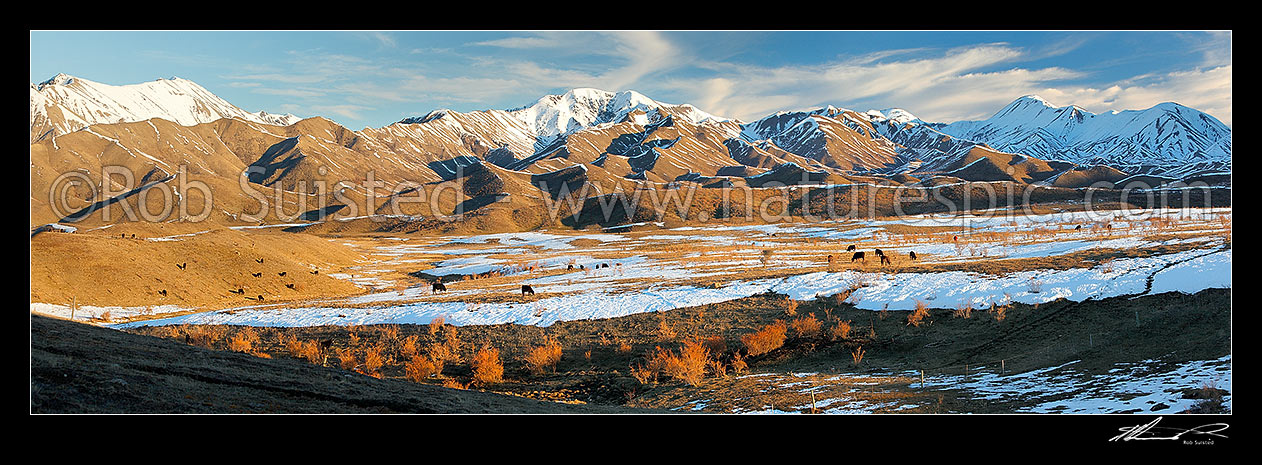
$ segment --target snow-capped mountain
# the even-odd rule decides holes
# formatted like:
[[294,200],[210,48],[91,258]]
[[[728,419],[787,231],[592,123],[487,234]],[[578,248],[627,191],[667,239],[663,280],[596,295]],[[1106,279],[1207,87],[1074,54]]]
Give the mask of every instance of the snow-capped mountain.
[[289,125],[301,119],[293,115],[277,115],[264,112],[250,113],[220,98],[194,82],[179,78],[163,79],[137,84],[116,86],[104,84],[64,74],[59,74],[48,80],[30,86],[31,111],[30,116],[31,142],[81,129],[90,125],[104,123],[136,122],[154,118],[161,118],[186,126],[209,122],[225,118],[237,118],[249,121],[277,125]]
[[987,144],[998,150],[1029,155],[1043,159],[1062,160],[1080,164],[1111,166],[1130,173],[1154,174],[1181,177],[1200,172],[1231,171],[1231,129],[1210,115],[1170,101],[1144,110],[1113,111],[1101,114],[1092,113],[1074,105],[1058,107],[1035,95],[1029,95],[1017,99],[985,121],[964,121],[943,125],[937,128],[940,132],[964,139]]
[[[634,91],[611,92],[592,88],[575,88],[561,95],[544,96],[531,105],[502,112],[525,124],[532,136],[537,139],[548,139],[604,124],[622,122],[629,117],[639,117],[638,123],[642,125],[669,115],[695,123],[728,120],[707,113],[687,104],[675,105],[658,102]],[[411,124],[432,121],[454,112],[445,109],[431,112],[423,116],[404,119],[400,123]],[[500,112],[492,109],[489,113]]]

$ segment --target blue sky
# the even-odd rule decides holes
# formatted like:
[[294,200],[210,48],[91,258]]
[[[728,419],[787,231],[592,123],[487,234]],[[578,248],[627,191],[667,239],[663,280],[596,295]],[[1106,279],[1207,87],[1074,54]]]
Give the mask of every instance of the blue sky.
[[709,113],[748,121],[780,110],[799,110],[831,105],[857,110],[903,108],[925,120],[943,122],[986,118],[1021,95],[1036,94],[1057,105],[1075,104],[1093,112],[1147,108],[1171,100],[1203,111],[1231,125],[1231,31],[438,31],[31,31],[31,83],[37,83],[61,73],[116,86],[175,76],[191,80],[245,110],[327,117],[352,129],[379,127],[441,107],[461,111],[517,108],[579,86],[615,91],[635,90],[663,103],[690,103]]

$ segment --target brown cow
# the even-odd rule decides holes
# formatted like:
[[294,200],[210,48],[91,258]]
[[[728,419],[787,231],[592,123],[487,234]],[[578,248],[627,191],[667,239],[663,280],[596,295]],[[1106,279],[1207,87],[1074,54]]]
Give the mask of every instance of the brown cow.
[[432,293],[444,292],[448,290],[447,289],[441,280],[432,282]]
[[881,265],[892,264],[890,258],[882,254],[880,256]]
[[860,252],[855,252],[852,256],[852,260],[851,258],[852,263],[857,260],[864,261],[865,261],[865,252],[859,251]]

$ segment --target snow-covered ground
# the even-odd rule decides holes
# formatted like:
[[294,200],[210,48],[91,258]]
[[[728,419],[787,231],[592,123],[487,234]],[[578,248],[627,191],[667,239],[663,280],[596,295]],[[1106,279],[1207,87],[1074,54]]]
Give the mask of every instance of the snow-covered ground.
[[[834,295],[866,283],[851,294],[858,308],[877,310],[912,310],[918,299],[935,308],[954,308],[967,302],[977,308],[1010,302],[1043,303],[1062,298],[1078,301],[1144,293],[1147,279],[1154,275],[1154,292],[1177,291],[1191,294],[1209,288],[1230,288],[1231,249],[1216,251],[1196,250],[1150,257],[1115,259],[1110,267],[1023,271],[1002,275],[987,275],[973,272],[899,273],[816,272],[786,277],[732,282],[716,288],[687,286],[654,287],[624,292],[612,291],[600,281],[616,276],[595,276],[592,282],[583,281],[583,272],[534,280],[543,291],[551,286],[580,291],[525,303],[416,302],[390,305],[386,293],[380,296],[385,305],[374,308],[349,308],[333,305],[199,313],[132,324],[221,324],[273,326],[349,325],[383,323],[425,324],[441,315],[449,324],[466,325],[511,323],[548,326],[558,321],[607,318],[723,302],[771,291],[802,301]],[[653,274],[651,267],[642,273]],[[1195,279],[1182,278],[1190,273]]]
[[[974,399],[1013,401],[1031,405],[1017,409],[1018,412],[1043,413],[1118,413],[1138,410],[1143,413],[1163,412],[1176,413],[1191,408],[1197,399],[1185,399],[1182,391],[1210,386],[1231,392],[1231,355],[1214,360],[1194,361],[1181,364],[1167,364],[1155,359],[1133,363],[1119,363],[1107,373],[1091,374],[1074,368],[1075,362],[1023,373],[1001,374],[992,369],[968,375],[925,377],[925,385],[930,387],[968,390]],[[1224,395],[1224,406],[1231,409],[1230,395]]]

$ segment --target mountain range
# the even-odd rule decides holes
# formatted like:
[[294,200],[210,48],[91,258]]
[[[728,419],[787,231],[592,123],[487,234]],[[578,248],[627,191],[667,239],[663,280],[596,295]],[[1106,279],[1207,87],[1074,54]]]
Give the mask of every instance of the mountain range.
[[[488,183],[442,202],[452,207],[486,196],[473,204],[512,203],[514,212],[540,207],[548,194],[538,181],[558,178],[573,186],[592,185],[591,195],[606,195],[610,186],[667,185],[692,181],[707,186],[763,186],[770,180],[787,183],[874,184],[940,183],[945,179],[1039,183],[1076,189],[1103,180],[1116,183],[1136,174],[1159,180],[1208,180],[1229,184],[1231,164],[1230,128],[1205,113],[1170,102],[1144,110],[1093,114],[1075,106],[1057,107],[1036,96],[1022,96],[986,120],[949,123],[924,122],[905,109],[856,111],[830,106],[808,111],[782,111],[750,122],[717,116],[687,104],[665,104],[633,91],[612,92],[584,88],[544,97],[519,109],[461,112],[438,109],[382,127],[353,131],[324,118],[246,112],[189,80],[174,78],[114,87],[63,74],[31,86],[32,221],[59,220],[43,197],[58,175],[74,169],[98,174],[103,165],[122,165],[157,178],[172,175],[181,164],[216,191],[216,216],[235,221],[249,200],[236,184],[242,172],[254,168],[248,180],[263,187],[280,187],[295,199],[312,195],[320,183],[355,202],[379,195],[344,180],[362,180],[369,171],[390,190],[408,183],[442,183],[475,173]],[[385,205],[402,198],[396,191],[381,198]],[[84,193],[80,208],[91,204]],[[100,188],[106,180],[93,178]]]

